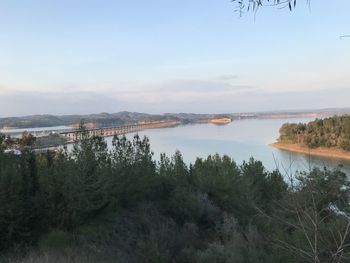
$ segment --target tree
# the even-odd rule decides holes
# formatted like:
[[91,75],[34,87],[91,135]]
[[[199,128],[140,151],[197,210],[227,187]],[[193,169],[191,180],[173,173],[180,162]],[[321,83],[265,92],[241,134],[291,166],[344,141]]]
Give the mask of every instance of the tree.
[[[264,7],[268,7],[275,6],[288,8],[291,12],[296,6],[297,2],[297,0],[232,0],[235,6],[236,10],[237,11],[241,14],[245,11],[257,11],[259,8]],[[304,0],[308,3],[312,0]]]
[[279,250],[281,248],[289,253],[285,258],[280,260],[285,263],[290,258],[296,257],[293,262],[327,263],[330,262],[348,262],[350,253],[348,244],[350,239],[349,202],[349,183],[346,174],[340,171],[332,171],[314,169],[312,172],[300,174],[298,185],[292,185],[271,216],[274,228],[273,242]]
[[110,161],[107,145],[106,141],[102,137],[96,136],[90,137],[82,123],[80,127],[80,132],[78,136],[79,141],[74,144],[72,153],[69,157],[68,161],[72,162],[73,170],[68,171],[71,173],[71,178],[66,178],[70,181],[69,186],[72,193],[69,193],[72,199],[69,204],[75,216],[73,224],[80,225],[85,223],[89,220],[93,218],[108,206],[109,201],[106,201],[106,194],[103,187],[106,171],[109,171]]
[[147,137],[141,138],[137,133],[131,141],[124,136],[115,136],[113,139],[113,147],[111,153],[112,159],[112,163],[111,163],[113,170],[108,176],[108,190],[112,196],[114,196],[123,207],[135,206],[141,201],[154,199],[158,194],[158,190],[161,191],[161,187],[158,186],[162,183],[156,176],[156,163],[152,160],[153,154],[150,148],[149,140]]
[[[350,223],[350,184],[346,174],[340,171],[316,170],[301,174],[297,185],[287,185],[278,171],[268,172],[261,162],[251,159],[239,166],[228,156],[213,155],[203,159],[198,158],[194,165],[187,165],[178,151],[170,158],[162,154],[158,165],[154,161],[148,138],[141,138],[137,135],[131,140],[116,136],[113,141],[113,149],[109,151],[103,138],[90,136],[83,130],[71,153],[60,151],[56,153],[36,154],[27,147],[20,156],[0,151],[0,248],[1,252],[19,245],[44,248],[41,244],[51,244],[53,250],[64,257],[53,235],[48,234],[49,229],[61,233],[69,251],[77,250],[84,255],[92,253],[98,260],[90,262],[112,262],[117,259],[126,262],[238,262],[335,263],[349,263]],[[321,129],[340,134],[350,131],[349,120],[343,117],[314,122],[311,127],[313,132],[319,133]],[[47,251],[41,251],[44,260],[34,258],[19,262],[70,262],[73,257],[75,262],[87,262],[79,259],[79,255],[69,255],[61,260],[52,259]],[[3,262],[4,253],[0,253],[0,262]],[[341,131],[333,130],[341,124]],[[292,135],[299,129],[290,129]]]
[[36,141],[36,137],[35,137],[31,134],[26,131],[24,131],[21,136],[20,140],[19,141],[19,145],[20,145],[22,149],[29,148],[34,145],[35,141]]
[[0,250],[3,248],[15,243],[19,244],[26,243],[35,243],[41,234],[46,231],[46,226],[43,222],[46,216],[43,210],[45,200],[41,195],[36,158],[35,154],[28,149],[19,157],[12,154],[6,154],[2,163],[0,163],[2,168],[0,171]]
[[323,147],[334,148],[338,148],[342,149],[346,151],[350,151],[350,115],[345,115],[343,116],[336,116],[329,118],[321,119],[317,119],[306,124],[299,123],[299,124],[294,123],[290,124],[289,123],[283,124],[280,130],[280,135],[279,139],[282,143],[284,142],[289,143],[304,144],[311,148]]

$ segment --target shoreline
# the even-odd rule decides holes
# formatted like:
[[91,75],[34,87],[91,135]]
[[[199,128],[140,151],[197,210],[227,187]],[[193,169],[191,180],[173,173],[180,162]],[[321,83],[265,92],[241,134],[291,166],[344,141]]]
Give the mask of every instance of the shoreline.
[[308,148],[308,147],[296,144],[286,143],[276,142],[269,145],[271,146],[278,149],[291,152],[300,153],[313,156],[325,157],[335,159],[347,160],[350,161],[350,153],[340,149],[329,148],[321,147],[313,149]]

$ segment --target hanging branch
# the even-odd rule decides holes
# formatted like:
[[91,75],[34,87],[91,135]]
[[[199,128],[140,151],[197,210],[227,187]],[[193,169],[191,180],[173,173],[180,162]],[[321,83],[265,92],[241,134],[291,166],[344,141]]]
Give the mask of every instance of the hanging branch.
[[[241,16],[245,11],[252,11],[256,12],[259,8],[263,7],[267,7],[276,6],[280,8],[287,8],[291,11],[296,8],[297,2],[297,0],[231,0],[234,4],[236,8],[235,12],[240,12]],[[311,0],[304,0],[308,3],[309,5]]]

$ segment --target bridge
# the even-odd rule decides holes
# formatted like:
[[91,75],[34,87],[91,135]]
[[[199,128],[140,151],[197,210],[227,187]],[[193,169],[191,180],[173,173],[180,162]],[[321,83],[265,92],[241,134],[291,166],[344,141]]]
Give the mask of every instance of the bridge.
[[[89,137],[98,136],[104,137],[108,137],[118,135],[123,135],[128,133],[132,133],[148,129],[153,129],[171,127],[177,126],[181,123],[177,121],[160,121],[158,122],[140,122],[136,124],[130,125],[119,126],[111,127],[88,129],[86,131]],[[62,131],[58,133],[65,137],[70,139],[70,143],[79,140],[81,136],[81,130],[70,130],[68,131]]]

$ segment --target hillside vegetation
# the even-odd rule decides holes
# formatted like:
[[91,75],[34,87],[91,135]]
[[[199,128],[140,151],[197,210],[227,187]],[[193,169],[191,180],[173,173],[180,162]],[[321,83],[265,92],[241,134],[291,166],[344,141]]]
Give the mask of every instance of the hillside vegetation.
[[106,142],[100,137],[88,138],[86,132],[82,130],[83,139],[75,145],[71,153],[63,152],[35,155],[31,150],[31,140],[21,141],[21,156],[5,152],[8,139],[0,135],[0,262],[189,262],[281,262],[288,263],[321,262],[349,262],[350,225],[349,186],[346,175],[342,171],[315,170],[297,175],[299,182],[295,185],[292,180],[287,184],[279,171],[267,171],[261,162],[252,159],[239,165],[227,156],[212,155],[189,166],[184,163],[180,151],[170,158],[162,154],[159,162],[154,161],[148,139],[136,136],[131,141],[123,137],[114,137],[113,149],[109,152]]
[[350,151],[350,115],[345,115],[343,116],[336,116],[328,118],[322,119],[317,119],[306,124],[300,123],[287,123],[283,125],[280,129],[280,134],[279,141],[282,142],[293,143],[305,145],[311,148],[323,147],[332,148],[336,148],[341,149],[346,151]]
[[82,120],[85,123],[90,123],[97,127],[104,127],[122,125],[129,124],[133,124],[139,121],[155,121],[178,120],[177,116],[153,115],[144,113],[128,112],[120,112],[116,113],[105,113],[82,115],[64,115],[60,116],[50,115],[36,115],[20,117],[16,117],[0,118],[0,128],[22,128],[45,127],[57,126],[66,125],[77,125],[77,127]]
[[214,114],[175,113],[151,114],[125,111],[114,113],[104,113],[81,115],[35,115],[19,117],[14,117],[0,118],[0,129],[5,128],[23,128],[46,127],[66,125],[68,126],[73,125],[78,126],[81,121],[87,124],[91,124],[95,127],[108,127],[113,126],[133,124],[139,121],[178,121],[184,124],[193,123],[202,123],[214,118],[227,118],[234,120],[257,118],[284,118],[307,117],[322,117],[336,115],[341,115],[350,112],[350,108],[346,108],[342,109],[329,109],[309,111],[297,111],[293,112],[289,111],[264,112],[238,113]]

